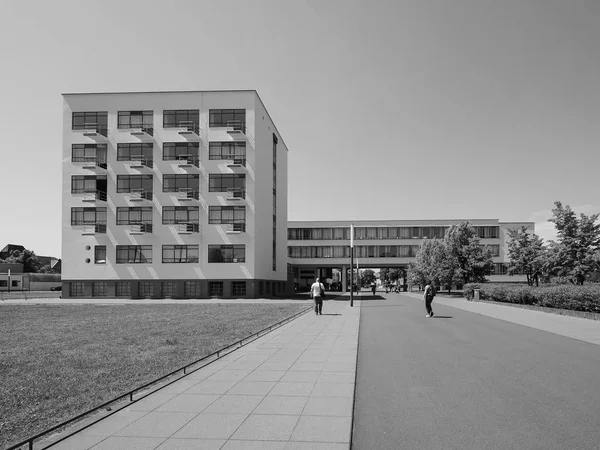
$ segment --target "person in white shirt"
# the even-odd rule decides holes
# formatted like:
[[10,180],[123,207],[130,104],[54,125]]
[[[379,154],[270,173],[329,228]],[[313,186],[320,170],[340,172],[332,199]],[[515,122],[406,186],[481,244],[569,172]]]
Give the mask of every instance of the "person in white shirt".
[[425,305],[427,313],[426,318],[432,318],[434,315],[431,304],[436,293],[434,288],[433,283],[429,282],[425,287],[423,298]]
[[311,287],[311,296],[314,300],[315,306],[315,315],[322,315],[323,298],[325,289],[323,285],[318,277]]

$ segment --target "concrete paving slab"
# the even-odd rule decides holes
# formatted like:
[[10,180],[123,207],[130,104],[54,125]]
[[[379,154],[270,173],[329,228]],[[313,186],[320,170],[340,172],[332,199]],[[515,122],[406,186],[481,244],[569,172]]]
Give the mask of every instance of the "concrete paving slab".
[[351,427],[351,417],[304,416],[301,416],[290,440],[295,441],[310,441],[325,442],[350,443]]
[[105,439],[93,447],[94,450],[153,450],[164,441],[164,438],[133,437],[127,437],[113,436]]
[[233,434],[232,439],[244,440],[285,441],[289,440],[300,416],[294,415],[262,415],[254,414],[249,416],[236,432]]
[[221,450],[285,450],[288,441],[261,441],[239,440],[229,440]]
[[249,414],[253,412],[264,397],[260,395],[231,395],[227,394],[220,397],[216,401],[206,408],[205,412],[210,413],[226,414],[233,413]]
[[172,436],[178,438],[224,439],[229,439],[234,432],[235,432],[248,416],[247,414],[218,414],[200,413]]
[[309,397],[315,384],[316,383],[296,382],[284,382],[282,381],[277,383],[269,393],[268,396],[302,396]]
[[175,432],[195,417],[196,413],[152,411],[131,424],[113,434],[116,436],[139,437],[169,437]]
[[266,396],[261,402],[254,411],[255,414],[270,415],[301,415],[309,398],[310,397],[292,396],[294,397],[286,396]]
[[170,438],[162,443],[156,450],[220,450],[226,442],[225,440],[192,439],[182,439]]
[[157,408],[156,411],[169,412],[192,412],[199,413],[203,411],[221,397],[215,394],[196,394],[184,393],[175,397]]
[[309,397],[304,409],[301,415],[316,416],[330,416],[351,417],[353,413],[353,397]]

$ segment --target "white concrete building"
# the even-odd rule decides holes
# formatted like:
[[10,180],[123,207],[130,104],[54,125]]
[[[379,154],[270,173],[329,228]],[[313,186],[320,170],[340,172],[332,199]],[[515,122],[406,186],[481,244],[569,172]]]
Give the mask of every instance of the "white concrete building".
[[[342,276],[341,282],[344,293],[348,287],[347,272],[350,267],[350,221],[289,221],[288,226],[288,255],[293,268],[295,282],[301,290],[314,281],[317,276],[323,279],[334,278],[333,269]],[[354,222],[354,255],[360,269],[373,268],[407,268],[410,261],[414,259],[421,243],[427,238],[443,238],[446,231],[451,225],[466,221],[462,220],[372,220]],[[526,226],[533,234],[534,230],[534,222],[501,222],[496,219],[468,219],[469,223],[477,229],[480,239],[480,244],[489,246],[492,250],[494,266],[494,273],[488,277],[490,281],[503,282],[521,282],[527,280],[524,275],[507,276],[508,252],[508,229]]]
[[287,244],[287,148],[256,91],[178,92],[64,94],[63,133],[62,281],[64,297],[188,298],[227,297],[259,297],[291,294],[292,285],[288,281]]

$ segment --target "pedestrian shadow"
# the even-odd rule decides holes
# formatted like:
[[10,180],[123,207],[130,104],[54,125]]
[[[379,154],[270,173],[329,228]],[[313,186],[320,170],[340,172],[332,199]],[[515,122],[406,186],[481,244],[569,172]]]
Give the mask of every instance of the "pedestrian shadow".
[[324,313],[320,315],[333,316],[338,316],[342,314],[339,313]]
[[392,308],[397,307],[402,307],[405,305],[387,305],[383,304],[385,305],[362,305],[361,308],[365,308],[382,307]]
[[454,317],[452,316],[442,316],[434,315],[433,318],[436,319],[451,319]]

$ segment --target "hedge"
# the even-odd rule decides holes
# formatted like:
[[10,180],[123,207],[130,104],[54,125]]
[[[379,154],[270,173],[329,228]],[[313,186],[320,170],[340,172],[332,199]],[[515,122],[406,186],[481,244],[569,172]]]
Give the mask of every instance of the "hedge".
[[542,285],[535,287],[521,284],[515,285],[511,284],[489,283],[476,284],[472,283],[464,286],[463,295],[469,300],[474,299],[474,289],[480,289],[480,300],[531,305],[553,308],[600,313],[600,284],[595,283],[584,285]]

